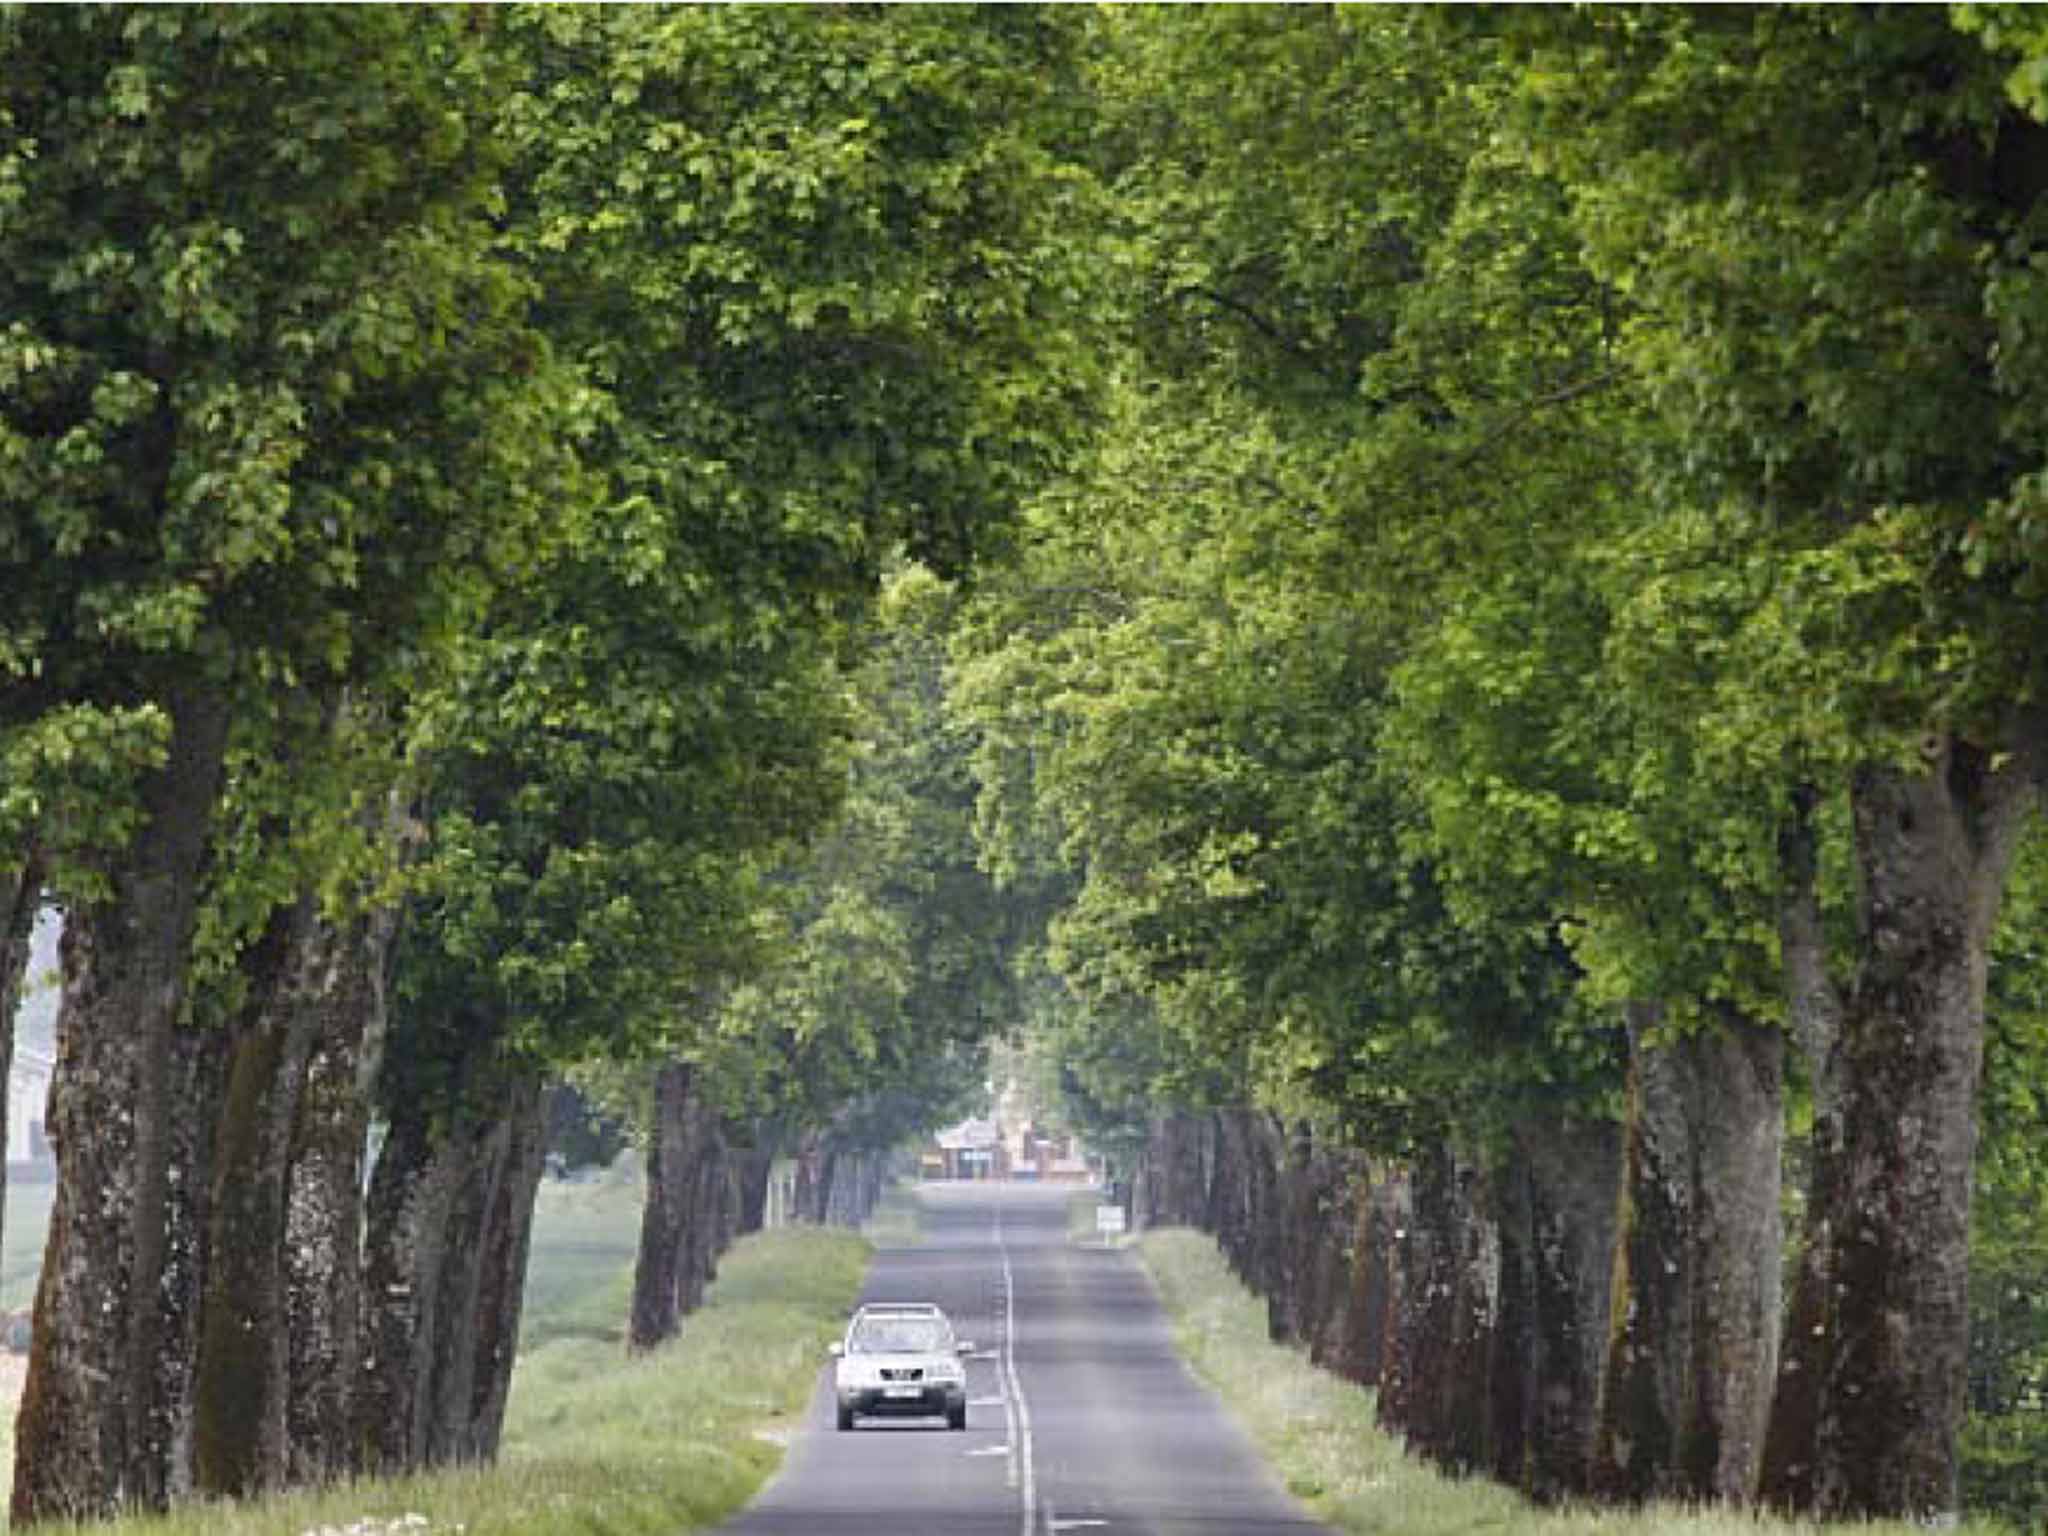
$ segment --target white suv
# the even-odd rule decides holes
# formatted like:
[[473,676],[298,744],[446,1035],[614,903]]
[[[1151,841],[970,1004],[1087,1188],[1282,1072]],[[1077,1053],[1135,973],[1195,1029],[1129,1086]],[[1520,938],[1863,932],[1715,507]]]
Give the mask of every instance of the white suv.
[[944,1416],[951,1430],[966,1428],[965,1372],[961,1357],[971,1352],[971,1344],[957,1339],[942,1309],[928,1303],[874,1303],[861,1307],[851,1319],[844,1341],[834,1345],[838,1429],[852,1430],[856,1416],[905,1415]]

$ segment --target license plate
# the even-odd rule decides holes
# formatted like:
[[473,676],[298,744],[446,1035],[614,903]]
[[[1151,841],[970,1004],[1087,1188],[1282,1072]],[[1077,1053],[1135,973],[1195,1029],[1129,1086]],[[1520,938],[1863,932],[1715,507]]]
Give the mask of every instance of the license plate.
[[899,1385],[893,1385],[884,1388],[884,1397],[891,1399],[914,1399],[923,1397],[923,1389],[917,1386]]

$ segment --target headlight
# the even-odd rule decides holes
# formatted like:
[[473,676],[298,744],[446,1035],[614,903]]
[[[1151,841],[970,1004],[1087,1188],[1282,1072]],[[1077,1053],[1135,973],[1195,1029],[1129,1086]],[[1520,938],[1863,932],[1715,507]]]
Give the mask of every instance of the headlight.
[[964,1380],[963,1367],[956,1361],[947,1360],[935,1363],[929,1373],[932,1380],[952,1383]]

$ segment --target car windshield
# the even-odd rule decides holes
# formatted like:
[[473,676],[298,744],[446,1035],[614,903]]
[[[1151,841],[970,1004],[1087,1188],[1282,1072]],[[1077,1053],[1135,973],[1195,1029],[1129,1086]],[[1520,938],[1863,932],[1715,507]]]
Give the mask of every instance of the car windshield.
[[944,1322],[928,1317],[873,1317],[861,1320],[854,1330],[849,1346],[851,1352],[868,1354],[889,1353],[938,1353],[949,1347],[948,1330]]

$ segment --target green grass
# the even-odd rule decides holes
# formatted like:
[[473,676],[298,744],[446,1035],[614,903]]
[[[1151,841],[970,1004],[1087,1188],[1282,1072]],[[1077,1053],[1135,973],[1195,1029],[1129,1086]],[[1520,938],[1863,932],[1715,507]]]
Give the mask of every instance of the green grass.
[[557,1338],[582,1337],[616,1343],[623,1340],[645,1192],[624,1162],[608,1174],[588,1182],[544,1181],[537,1198],[522,1312],[521,1348],[527,1351]]
[[[629,1361],[615,1344],[590,1336],[559,1335],[522,1356],[515,1377],[501,1462],[494,1468],[354,1486],[243,1505],[207,1505],[93,1528],[129,1536],[478,1536],[672,1536],[722,1521],[746,1502],[779,1464],[782,1444],[809,1399],[829,1341],[843,1325],[868,1261],[869,1244],[850,1233],[786,1228],[744,1240],[727,1256],[705,1308],[686,1321],[679,1339],[648,1357]],[[427,1523],[400,1525],[410,1515]]]
[[[1371,1393],[1310,1364],[1304,1353],[1268,1341],[1265,1308],[1229,1271],[1211,1239],[1183,1229],[1145,1233],[1137,1245],[1172,1320],[1177,1345],[1196,1374],[1212,1388],[1244,1425],[1282,1482],[1319,1518],[1341,1532],[1441,1536],[1485,1531],[1520,1536],[1812,1536],[1823,1528],[1813,1522],[1772,1519],[1746,1511],[1652,1506],[1639,1510],[1543,1510],[1489,1479],[1450,1479],[1433,1471],[1375,1426]],[[1865,1536],[1908,1536],[1917,1526],[1881,1523],[1858,1527]],[[1973,1521],[1965,1528],[1990,1535],[2010,1528]]]

